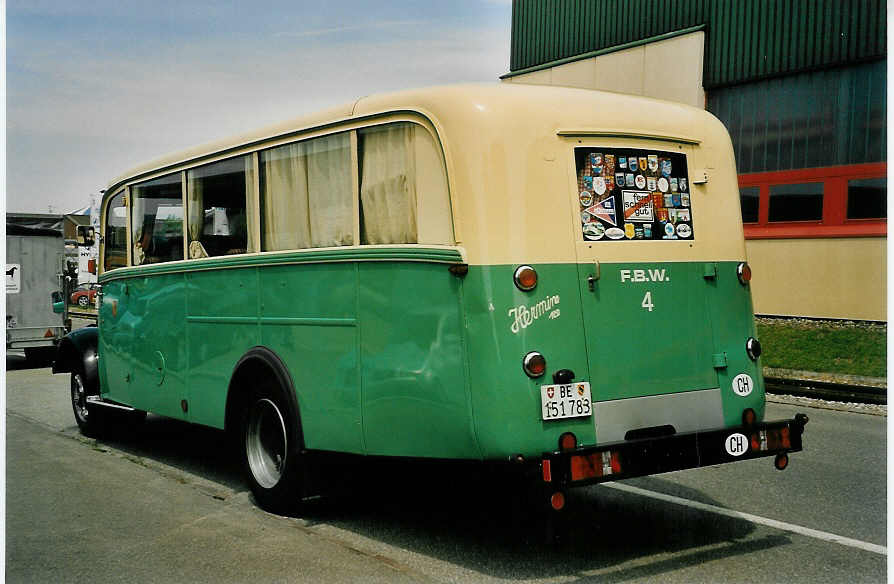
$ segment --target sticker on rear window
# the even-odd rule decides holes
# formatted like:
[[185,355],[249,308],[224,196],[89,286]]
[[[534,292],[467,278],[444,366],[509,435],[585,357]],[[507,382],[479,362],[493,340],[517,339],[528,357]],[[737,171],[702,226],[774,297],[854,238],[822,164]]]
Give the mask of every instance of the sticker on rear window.
[[576,195],[581,213],[581,237],[586,241],[675,240],[691,240],[695,238],[693,223],[693,207],[699,205],[688,190],[687,154],[654,150],[579,147],[574,150],[578,182]]

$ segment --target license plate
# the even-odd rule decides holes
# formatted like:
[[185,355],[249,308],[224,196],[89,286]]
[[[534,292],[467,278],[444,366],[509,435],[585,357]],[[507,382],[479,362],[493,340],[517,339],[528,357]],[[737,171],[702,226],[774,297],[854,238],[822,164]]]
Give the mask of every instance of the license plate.
[[568,384],[541,385],[541,397],[542,407],[541,412],[543,420],[551,420],[580,417],[586,417],[592,415],[592,404],[590,384],[586,381]]

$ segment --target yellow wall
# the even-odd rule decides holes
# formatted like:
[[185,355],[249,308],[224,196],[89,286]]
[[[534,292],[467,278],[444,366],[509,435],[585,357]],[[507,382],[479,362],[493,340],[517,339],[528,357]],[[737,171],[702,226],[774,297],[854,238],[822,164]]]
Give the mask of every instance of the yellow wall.
[[746,242],[747,259],[753,269],[752,292],[755,313],[886,321],[886,238],[828,238],[822,239],[751,240]]
[[505,82],[544,85],[551,85],[603,90],[638,95],[679,102],[703,108],[705,101],[702,79],[704,48],[704,33],[700,31],[694,33],[578,61],[522,75],[507,78]]

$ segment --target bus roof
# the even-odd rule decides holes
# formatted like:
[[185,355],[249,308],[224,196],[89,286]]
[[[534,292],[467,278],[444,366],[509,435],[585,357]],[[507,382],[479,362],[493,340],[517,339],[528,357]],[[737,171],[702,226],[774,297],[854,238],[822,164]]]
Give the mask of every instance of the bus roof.
[[193,161],[222,155],[229,151],[246,148],[265,141],[338,125],[351,120],[397,111],[414,111],[427,117],[438,127],[445,120],[481,123],[485,117],[491,122],[505,121],[514,125],[522,123],[548,127],[558,133],[587,135],[591,133],[656,136],[683,142],[697,143],[705,138],[707,127],[719,123],[712,115],[703,110],[686,105],[625,94],[573,88],[507,83],[489,83],[430,87],[362,97],[354,102],[286,121],[239,135],[204,144],[156,159],[131,169],[108,183],[107,195],[121,183]]

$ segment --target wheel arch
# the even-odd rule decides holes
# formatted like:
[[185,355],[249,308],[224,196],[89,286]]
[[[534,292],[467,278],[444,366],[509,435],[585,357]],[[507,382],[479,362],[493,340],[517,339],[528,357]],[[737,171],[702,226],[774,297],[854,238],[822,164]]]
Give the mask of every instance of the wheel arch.
[[251,395],[250,390],[261,376],[266,376],[276,382],[282,390],[291,414],[296,421],[296,436],[302,449],[304,448],[303,426],[301,422],[300,409],[294,383],[286,365],[274,351],[262,346],[256,346],[245,353],[234,367],[227,390],[224,430],[229,434],[236,433],[241,423],[241,417],[245,410],[245,405]]
[[61,373],[82,371],[84,375],[84,382],[89,393],[98,393],[99,386],[98,373],[98,328],[94,326],[88,326],[69,333],[61,339],[57,347],[52,368],[53,373]]

